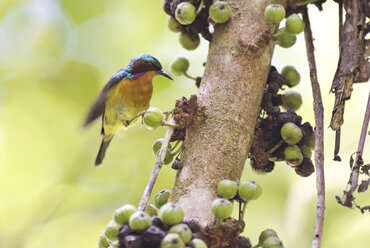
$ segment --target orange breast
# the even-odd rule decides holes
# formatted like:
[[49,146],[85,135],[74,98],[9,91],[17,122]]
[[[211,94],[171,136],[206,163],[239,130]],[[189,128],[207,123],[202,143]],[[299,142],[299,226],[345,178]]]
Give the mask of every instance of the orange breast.
[[120,94],[122,100],[125,106],[129,107],[142,108],[149,106],[150,101],[152,96],[153,87],[152,82],[153,77],[157,75],[155,71],[149,71],[144,74],[136,79],[131,80],[127,79],[122,81],[117,89],[117,93]]

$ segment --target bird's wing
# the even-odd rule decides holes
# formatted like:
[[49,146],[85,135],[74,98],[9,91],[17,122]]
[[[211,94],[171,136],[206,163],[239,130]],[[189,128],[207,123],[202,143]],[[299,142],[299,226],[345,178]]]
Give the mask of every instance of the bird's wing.
[[83,127],[85,127],[93,121],[103,115],[105,108],[105,106],[107,95],[110,89],[117,84],[126,77],[124,69],[118,71],[108,82],[103,89],[98,97],[95,101],[90,109],[86,118],[84,122]]

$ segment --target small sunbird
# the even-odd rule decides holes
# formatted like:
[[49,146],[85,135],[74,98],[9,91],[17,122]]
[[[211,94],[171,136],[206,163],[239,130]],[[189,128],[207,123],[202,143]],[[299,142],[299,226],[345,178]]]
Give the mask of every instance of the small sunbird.
[[96,166],[102,163],[106,150],[110,143],[115,133],[121,129],[129,127],[137,121],[139,113],[144,111],[149,108],[153,90],[152,79],[159,74],[173,80],[163,69],[159,61],[151,55],[143,54],[132,59],[128,66],[115,73],[107,83],[94,103],[89,111],[83,126],[85,127],[93,121],[102,116],[102,130],[101,128],[102,141],[95,162]]

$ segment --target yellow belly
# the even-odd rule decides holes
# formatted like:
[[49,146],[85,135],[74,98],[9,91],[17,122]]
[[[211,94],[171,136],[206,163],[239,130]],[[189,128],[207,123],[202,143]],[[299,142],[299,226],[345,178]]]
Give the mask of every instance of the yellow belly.
[[136,116],[140,112],[146,110],[149,106],[152,95],[153,88],[152,83],[152,79],[157,73],[153,71],[149,71],[144,74],[136,79],[131,80],[127,79],[123,80],[109,91],[106,102],[105,113],[103,124],[106,136],[115,133],[124,127],[123,123],[130,120]]

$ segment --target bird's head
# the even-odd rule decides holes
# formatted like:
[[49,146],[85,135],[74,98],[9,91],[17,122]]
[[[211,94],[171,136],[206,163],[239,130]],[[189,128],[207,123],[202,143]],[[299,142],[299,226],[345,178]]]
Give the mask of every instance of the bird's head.
[[154,71],[159,75],[161,75],[170,79],[173,80],[163,69],[160,63],[157,59],[152,56],[147,54],[143,54],[138,56],[131,60],[130,65],[129,63],[130,72],[133,76],[134,78],[144,74],[146,72],[150,71]]

